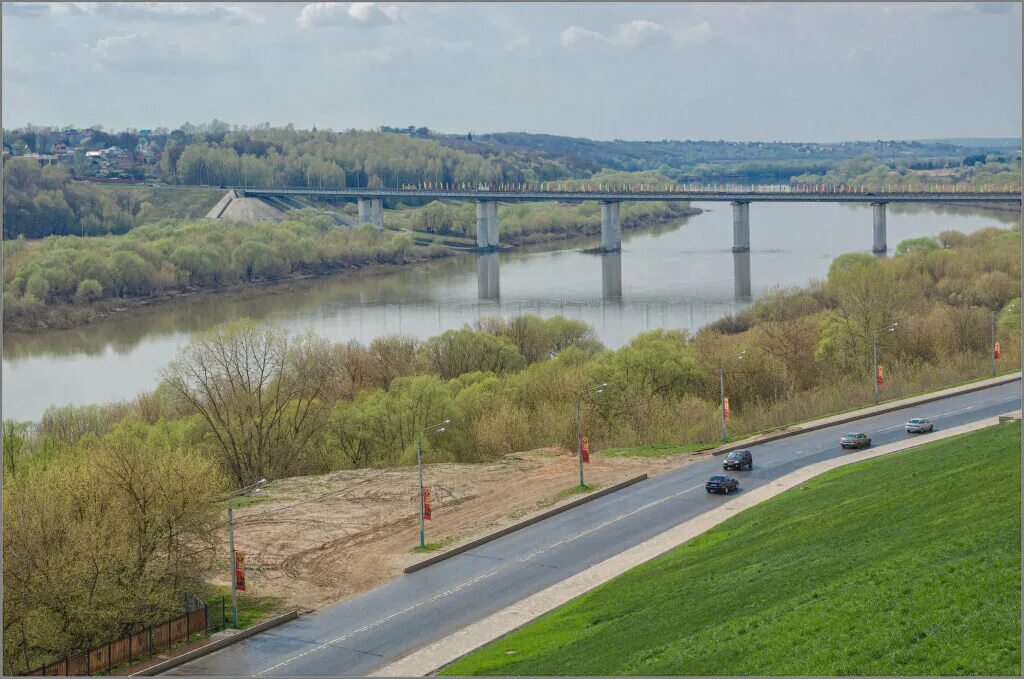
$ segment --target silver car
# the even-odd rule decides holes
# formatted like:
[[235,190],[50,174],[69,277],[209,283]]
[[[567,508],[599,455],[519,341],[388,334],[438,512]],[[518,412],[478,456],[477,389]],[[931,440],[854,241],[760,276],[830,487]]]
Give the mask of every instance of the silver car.
[[928,433],[934,431],[934,425],[930,420],[922,418],[912,418],[906,423],[905,428],[908,433]]

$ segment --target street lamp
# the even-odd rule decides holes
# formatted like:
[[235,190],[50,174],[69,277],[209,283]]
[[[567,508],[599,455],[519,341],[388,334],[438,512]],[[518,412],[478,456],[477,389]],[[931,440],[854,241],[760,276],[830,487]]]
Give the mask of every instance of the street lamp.
[[445,425],[450,424],[450,419],[445,419],[443,422],[420,429],[417,433],[417,458],[419,481],[419,507],[420,529],[420,547],[425,548],[425,534],[423,484],[423,473],[422,450],[421,442],[423,433],[430,429],[432,433],[440,433],[446,430]]
[[879,332],[894,332],[899,322],[895,322],[879,330],[873,336],[873,352],[874,372],[873,376],[874,390],[874,403],[877,405],[880,401],[880,395],[878,375],[878,361],[877,340]]
[[230,559],[229,566],[231,587],[233,628],[238,629],[237,585],[235,572],[236,560],[233,535],[233,508],[232,504],[235,499],[259,492],[261,486],[268,482],[264,477],[255,483],[237,490],[227,496],[228,502],[228,524]]
[[[991,339],[990,350],[992,357],[992,376],[995,377],[997,373],[997,360],[995,352],[995,348],[997,339],[996,331],[997,311],[993,310],[991,316]],[[1015,304],[1011,304],[1003,309],[1008,312],[1016,306]]]
[[[729,359],[720,359],[720,391],[721,413],[721,439],[724,444],[728,439],[727,434],[726,405],[724,387],[724,361]],[[745,350],[730,359],[733,360],[741,360],[747,352]]]
[[577,454],[579,458],[579,466],[580,486],[584,488],[584,472],[582,450],[582,436],[580,414],[580,402],[583,397],[603,392],[608,385],[607,383],[603,383],[595,387],[577,393],[575,407],[577,435]]

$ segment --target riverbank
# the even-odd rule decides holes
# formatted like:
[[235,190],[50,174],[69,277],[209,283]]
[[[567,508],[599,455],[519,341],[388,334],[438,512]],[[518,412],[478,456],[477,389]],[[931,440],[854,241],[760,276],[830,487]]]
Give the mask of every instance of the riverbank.
[[[71,303],[39,305],[31,314],[4,314],[4,339],[17,343],[53,331],[69,330],[103,322],[115,322],[157,310],[165,310],[178,304],[183,307],[213,297],[229,301],[241,301],[295,292],[312,286],[325,279],[339,281],[391,274],[403,269],[462,254],[473,254],[473,250],[449,247],[440,242],[448,236],[444,234],[428,234],[402,229],[389,229],[384,232],[395,237],[407,232],[414,237],[431,236],[435,241],[433,246],[415,247],[407,251],[400,262],[380,262],[363,265],[344,265],[339,268],[319,271],[300,271],[281,276],[203,286],[176,287],[146,296],[100,299],[85,305]],[[500,251],[514,252],[554,243],[564,246],[582,245],[599,236],[599,224],[596,233],[532,232],[502,235],[506,239]],[[623,225],[624,231],[635,232],[668,228],[704,211],[693,207],[678,207],[669,218],[641,219]]]

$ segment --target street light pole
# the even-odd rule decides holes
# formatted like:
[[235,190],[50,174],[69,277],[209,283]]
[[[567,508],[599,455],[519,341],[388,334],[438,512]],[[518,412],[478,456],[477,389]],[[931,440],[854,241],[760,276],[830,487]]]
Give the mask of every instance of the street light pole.
[[236,560],[233,533],[233,516],[232,501],[229,499],[228,512],[228,524],[229,540],[230,560],[229,565],[231,589],[232,609],[232,622],[233,628],[238,629],[237,586],[235,568]]
[[232,607],[232,619],[233,627],[237,630],[238,624],[237,586],[236,575],[236,556],[234,544],[233,523],[233,501],[235,498],[258,492],[260,487],[267,482],[264,477],[254,484],[240,489],[231,494],[228,499],[228,511],[229,555],[230,560],[229,565],[231,589]]
[[423,486],[422,448],[421,443],[421,439],[422,433],[417,439],[417,457],[419,477],[419,509],[420,531],[420,547],[425,548],[425,528],[424,509]]
[[[873,348],[873,354],[874,372],[872,377],[874,386],[874,402],[877,406],[880,401],[880,393],[878,375],[878,356],[877,343],[878,333],[875,333],[872,338]],[[878,332],[893,332],[899,323],[895,322],[883,328]]]
[[720,360],[720,396],[721,418],[721,438],[724,444],[727,440],[727,427],[725,413],[724,377],[724,361]]
[[577,455],[579,459],[579,475],[581,488],[585,486],[584,475],[584,463],[582,453],[582,434],[580,412],[580,403],[583,396],[602,393],[608,385],[606,382],[596,387],[576,394],[575,406],[577,435]]
[[996,311],[993,310],[991,316],[991,339],[990,350],[992,358],[992,376],[995,377],[997,373],[997,363],[995,355],[996,331]]
[[433,430],[435,434],[445,431],[445,425],[450,424],[450,419],[446,419],[441,423],[420,429],[417,433],[417,458],[419,485],[419,515],[420,523],[420,547],[425,549],[425,524],[424,501],[423,468],[422,445],[422,434],[428,430]]
[[[726,410],[726,405],[724,387],[724,359],[720,359],[720,392],[721,422],[722,426],[721,435],[723,444],[728,441],[727,433]],[[745,350],[732,358],[737,360],[741,360],[747,352]]]
[[576,418],[577,440],[577,455],[579,459],[579,470],[580,486],[583,487],[585,485],[584,480],[584,471],[582,453],[582,438],[580,414],[580,394],[577,394],[576,399],[576,406],[575,410]]

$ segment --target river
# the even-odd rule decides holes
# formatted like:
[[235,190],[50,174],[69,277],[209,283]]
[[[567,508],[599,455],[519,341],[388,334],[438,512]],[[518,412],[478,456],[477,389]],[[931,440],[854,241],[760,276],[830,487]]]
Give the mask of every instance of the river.
[[[230,295],[207,295],[134,315],[64,331],[4,337],[3,417],[36,421],[48,406],[126,400],[157,385],[158,373],[193,334],[234,318],[249,317],[296,331],[312,330],[339,342],[355,339],[365,343],[380,335],[399,333],[425,338],[489,315],[560,314],[589,322],[607,346],[618,347],[643,330],[660,327],[694,330],[743,308],[763,292],[777,286],[801,285],[825,275],[833,257],[849,251],[870,252],[872,237],[871,206],[818,203],[756,203],[751,205],[751,253],[732,254],[732,211],[727,203],[694,203],[706,212],[668,227],[625,234],[621,254],[599,255],[581,253],[581,244],[483,256],[463,255],[361,279],[327,278],[304,282],[293,290],[243,299]],[[889,251],[905,238],[937,234],[950,228],[968,232],[985,227],[1019,224],[1018,215],[967,209],[888,205]]]

